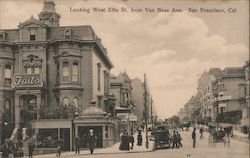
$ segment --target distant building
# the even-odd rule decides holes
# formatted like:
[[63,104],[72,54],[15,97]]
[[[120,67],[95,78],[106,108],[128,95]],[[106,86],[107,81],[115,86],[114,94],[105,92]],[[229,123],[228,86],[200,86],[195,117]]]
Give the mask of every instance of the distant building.
[[137,116],[133,114],[133,111],[134,105],[132,101],[131,93],[132,89],[131,80],[125,71],[116,76],[111,76],[110,79],[110,93],[114,95],[116,99],[115,102],[115,117],[121,119],[121,123],[120,130],[124,130],[125,128],[127,131],[131,131],[129,130],[134,127],[134,123],[132,122],[137,122]]
[[213,100],[214,96],[212,88],[212,84],[217,78],[220,75],[221,71],[219,68],[213,68],[209,70],[209,72],[204,71],[198,80],[198,85],[197,90],[200,95],[199,100],[201,104],[201,110],[202,120],[203,118],[206,122],[210,122],[211,120],[215,120],[214,110],[213,105]]
[[243,67],[226,67],[221,73],[221,74],[218,78],[213,84],[214,93],[216,94],[214,99],[215,111],[217,114],[229,112],[234,112],[238,113],[236,117],[231,114],[231,118],[235,120],[237,122],[236,120],[240,121],[242,111],[246,105],[246,97],[245,75],[245,71]]

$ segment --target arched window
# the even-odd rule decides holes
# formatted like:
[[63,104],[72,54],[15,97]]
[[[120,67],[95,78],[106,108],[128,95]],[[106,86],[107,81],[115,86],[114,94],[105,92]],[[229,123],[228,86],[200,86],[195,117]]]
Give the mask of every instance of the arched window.
[[66,96],[64,99],[63,97],[63,106],[69,106],[69,100]]
[[75,108],[79,108],[79,99],[77,98],[73,98],[73,105]]

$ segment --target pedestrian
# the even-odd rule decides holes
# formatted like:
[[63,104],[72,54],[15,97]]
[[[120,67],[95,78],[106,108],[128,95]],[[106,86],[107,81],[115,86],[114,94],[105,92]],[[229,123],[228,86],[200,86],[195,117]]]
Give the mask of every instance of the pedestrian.
[[28,152],[29,158],[32,158],[33,156],[33,154],[35,146],[33,140],[30,140],[32,141],[28,143]]
[[77,135],[75,139],[75,154],[80,154],[80,138],[78,134]]
[[129,150],[129,148],[130,138],[126,130],[125,129],[121,135],[121,141],[119,149],[122,150]]
[[140,146],[142,145],[142,128],[140,126],[138,129],[137,141],[137,145]]
[[10,151],[9,142],[8,141],[10,140],[6,139],[4,144],[3,144],[1,148],[2,150],[2,158],[9,158]]
[[177,137],[177,144],[179,147],[183,147],[182,142],[181,144],[182,138],[179,132],[177,130],[177,135],[176,133]]
[[200,127],[200,139],[203,139],[203,131],[204,133],[203,127]]
[[177,135],[175,130],[173,133],[173,143],[172,148],[176,148],[174,147],[178,148],[177,141]]
[[95,146],[96,146],[97,137],[96,136],[94,133],[94,130],[92,129],[90,129],[89,133],[88,142],[91,155],[92,154],[93,154]]
[[196,129],[197,128],[194,128],[192,134],[193,144],[193,148],[195,148],[196,142],[196,131],[195,133]]
[[60,157],[61,155],[61,145],[59,144],[57,148],[57,156]]
[[130,137],[131,149],[132,150],[133,150],[134,144],[134,139],[133,132]]

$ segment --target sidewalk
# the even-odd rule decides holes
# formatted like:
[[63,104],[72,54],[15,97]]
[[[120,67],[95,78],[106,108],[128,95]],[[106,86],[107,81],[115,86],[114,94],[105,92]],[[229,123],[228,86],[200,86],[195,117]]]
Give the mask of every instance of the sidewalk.
[[[134,138],[135,140],[134,145],[134,149],[132,150],[125,151],[119,150],[120,142],[119,142],[115,144],[111,147],[109,148],[105,148],[95,149],[94,151],[94,155],[105,154],[113,154],[130,153],[146,152],[150,152],[153,151],[153,142],[151,141],[149,141],[149,145],[147,149],[145,146],[146,134],[145,132],[142,132],[143,142],[142,146],[137,146],[137,133],[134,134]],[[54,154],[36,155],[32,157],[36,158],[52,158],[56,157],[56,153],[52,153]],[[61,153],[61,157],[70,157],[75,156],[75,152],[73,151],[71,152],[63,152]],[[79,155],[77,156],[88,155],[90,154],[90,151],[88,150],[81,150]],[[150,135],[150,131],[148,134]]]
[[248,134],[244,134],[236,130],[233,130],[233,137],[232,138],[239,141],[247,143],[249,143]]

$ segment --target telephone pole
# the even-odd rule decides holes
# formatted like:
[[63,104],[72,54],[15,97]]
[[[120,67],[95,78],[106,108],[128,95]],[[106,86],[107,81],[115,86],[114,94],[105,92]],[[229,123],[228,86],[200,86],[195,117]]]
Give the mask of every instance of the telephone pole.
[[146,134],[146,139],[145,143],[147,143],[145,145],[147,149],[148,147],[148,130],[147,132],[148,128],[148,104],[147,106],[148,101],[148,97],[147,86],[146,79],[146,75],[144,72],[144,93],[145,91],[144,96],[145,101],[144,106],[145,116],[145,120]]

